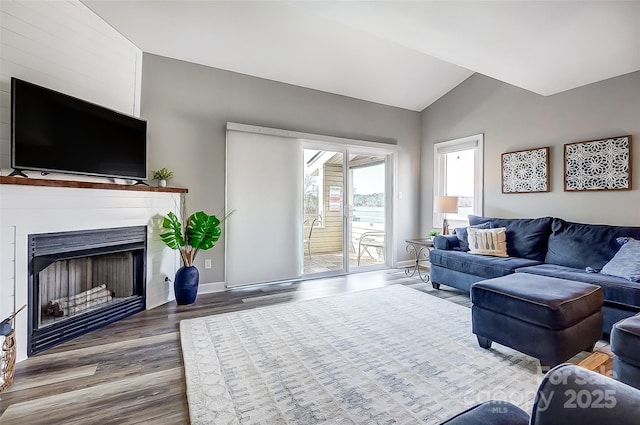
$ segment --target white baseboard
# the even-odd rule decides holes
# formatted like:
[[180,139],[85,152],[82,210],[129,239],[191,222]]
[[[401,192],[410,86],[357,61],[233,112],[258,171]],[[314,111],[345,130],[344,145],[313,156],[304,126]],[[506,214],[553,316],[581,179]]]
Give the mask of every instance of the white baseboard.
[[198,294],[204,294],[209,293],[222,292],[226,290],[226,287],[225,282],[214,282],[212,283],[208,283],[200,284],[198,288]]
[[[205,294],[210,293],[223,292],[227,290],[225,282],[214,282],[210,283],[203,283],[199,284],[198,290],[198,294]],[[415,260],[406,260],[397,262],[394,268],[399,269],[404,269],[408,267],[415,267]]]
[[395,268],[401,269],[404,268],[411,267],[415,266],[415,260],[407,260],[403,261],[398,261]]

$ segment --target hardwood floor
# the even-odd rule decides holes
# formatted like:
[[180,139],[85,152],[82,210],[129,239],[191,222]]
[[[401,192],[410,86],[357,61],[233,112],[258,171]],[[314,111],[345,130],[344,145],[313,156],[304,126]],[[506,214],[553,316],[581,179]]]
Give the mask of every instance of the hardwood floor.
[[34,356],[18,364],[13,385],[0,394],[0,421],[2,425],[25,424],[139,424],[143,423],[166,424],[188,424],[189,420],[178,328],[180,320],[301,300],[340,294],[394,284],[407,285],[466,306],[470,306],[469,295],[450,288],[436,291],[416,278],[407,278],[402,270],[389,270],[294,283],[267,285],[249,289],[238,289],[221,293],[200,295],[194,305],[178,307],[174,302],[127,318]]

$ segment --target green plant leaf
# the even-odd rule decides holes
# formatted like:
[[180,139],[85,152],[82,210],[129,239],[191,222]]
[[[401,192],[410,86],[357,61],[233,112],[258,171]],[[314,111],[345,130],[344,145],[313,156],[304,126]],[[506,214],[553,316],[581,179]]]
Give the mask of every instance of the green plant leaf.
[[158,180],[166,179],[170,179],[173,178],[173,172],[169,170],[165,167],[162,168],[156,171],[153,171],[153,179]]
[[178,219],[178,218],[173,212],[169,212],[163,219],[163,228],[164,228],[170,231],[159,235],[160,237],[165,244],[172,249],[177,250],[185,246],[185,242],[184,238],[182,234],[182,225]]
[[188,224],[186,230],[186,241],[196,250],[207,250],[213,247],[219,239],[221,234],[220,221],[215,215],[209,215],[201,211],[199,211],[191,215],[188,220]]

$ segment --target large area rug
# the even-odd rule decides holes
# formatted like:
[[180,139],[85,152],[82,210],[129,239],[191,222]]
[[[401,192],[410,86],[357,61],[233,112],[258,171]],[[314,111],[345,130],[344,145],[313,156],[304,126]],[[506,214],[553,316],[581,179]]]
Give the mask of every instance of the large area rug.
[[401,285],[337,296],[182,321],[180,325],[191,424],[436,424],[477,403],[492,399],[508,400],[530,412],[541,375],[536,359],[495,344],[491,350],[480,349],[471,330],[471,313],[469,309]]

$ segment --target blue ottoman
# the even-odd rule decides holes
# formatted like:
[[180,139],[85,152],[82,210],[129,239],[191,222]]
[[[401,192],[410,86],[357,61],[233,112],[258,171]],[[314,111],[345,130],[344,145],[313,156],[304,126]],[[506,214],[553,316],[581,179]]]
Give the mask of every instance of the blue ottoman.
[[564,362],[584,350],[590,351],[602,335],[602,317],[603,291],[599,286],[557,278],[521,273],[516,273],[507,276],[476,282],[471,286],[472,314],[472,329],[481,347],[488,349],[494,341],[539,359],[543,370]]
[[611,349],[615,355],[613,362],[613,377],[618,380],[633,387],[640,389],[640,314],[618,322],[613,326],[611,334],[610,345]]

